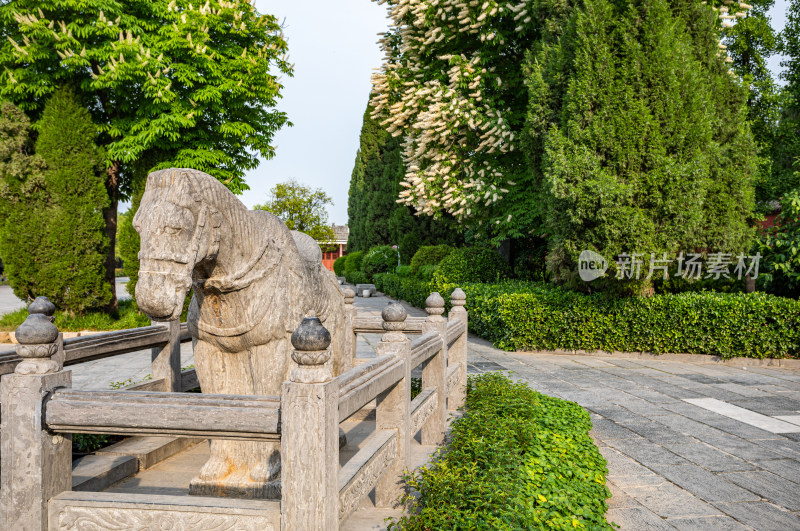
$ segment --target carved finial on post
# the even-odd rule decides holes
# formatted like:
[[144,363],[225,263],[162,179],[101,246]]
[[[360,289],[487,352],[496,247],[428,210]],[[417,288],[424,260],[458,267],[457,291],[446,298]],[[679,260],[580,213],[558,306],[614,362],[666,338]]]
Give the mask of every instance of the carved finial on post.
[[333,377],[332,368],[326,365],[331,358],[330,346],[331,342],[331,334],[322,324],[318,317],[306,317],[292,334],[291,341],[294,348],[291,355],[293,360],[300,366],[291,372],[291,381],[306,383],[319,383],[327,381]]
[[[57,351],[58,347],[56,342],[59,336],[58,328],[51,322],[50,316],[40,313],[30,313],[24,322],[17,329],[15,334],[17,342],[16,352],[24,360],[15,367],[15,374],[45,374],[57,372],[59,368],[58,363],[50,359]],[[35,306],[36,300],[31,306]]]
[[55,305],[45,296],[38,296],[28,307],[29,314],[42,314],[48,317],[52,323],[54,319]]
[[342,287],[341,290],[346,305],[353,305],[355,297],[355,292],[352,288],[348,287]]
[[466,311],[464,307],[466,303],[466,295],[464,291],[460,288],[456,288],[451,295],[451,300],[452,308],[450,314],[453,315],[453,314],[466,313]]
[[427,322],[439,322],[445,319],[441,316],[444,312],[444,300],[438,292],[432,292],[426,300],[426,312],[428,313]]
[[386,343],[406,342],[408,340],[403,332],[406,327],[407,312],[401,304],[393,300],[383,309],[382,314],[383,322],[382,326],[386,332],[382,336],[381,342]]

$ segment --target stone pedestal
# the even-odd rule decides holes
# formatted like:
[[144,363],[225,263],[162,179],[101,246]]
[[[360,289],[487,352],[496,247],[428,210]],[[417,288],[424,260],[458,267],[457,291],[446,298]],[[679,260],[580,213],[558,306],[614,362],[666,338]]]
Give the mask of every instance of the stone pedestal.
[[339,442],[338,408],[339,390],[338,380],[334,380],[329,361],[330,336],[317,318],[306,318],[292,336],[294,350],[291,357],[299,366],[293,370],[289,381],[283,383],[281,401],[281,448],[282,470],[281,499],[281,527],[285,530],[323,531],[338,528],[339,497],[337,481]]
[[448,316],[450,320],[458,320],[463,321],[465,326],[463,334],[453,344],[448,352],[449,364],[460,363],[460,369],[459,384],[449,391],[447,407],[450,410],[456,410],[464,405],[466,393],[468,333],[467,334],[468,315],[465,308],[466,300],[466,296],[464,292],[461,288],[456,288],[451,295],[452,308]]
[[437,406],[422,428],[422,445],[439,445],[443,443],[446,417],[447,413],[447,382],[446,378],[447,366],[447,321],[442,315],[444,311],[444,300],[438,292],[434,292],[426,299],[426,311],[428,315],[423,327],[423,333],[435,331],[441,335],[444,344],[442,350],[427,361],[424,365],[422,371],[422,389],[433,387],[439,390]]
[[410,436],[409,432],[410,418],[409,406],[410,402],[410,343],[404,332],[406,324],[407,311],[399,304],[392,301],[382,312],[384,330],[386,331],[376,347],[377,356],[391,354],[406,361],[404,377],[396,384],[379,395],[376,401],[376,430],[391,429],[397,431],[397,458],[378,481],[375,490],[375,507],[394,507],[403,493],[401,479],[409,458]]

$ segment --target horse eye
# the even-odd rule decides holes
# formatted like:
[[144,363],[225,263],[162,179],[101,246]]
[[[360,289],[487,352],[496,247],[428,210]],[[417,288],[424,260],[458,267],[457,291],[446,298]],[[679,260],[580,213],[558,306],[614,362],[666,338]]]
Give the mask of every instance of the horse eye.
[[164,227],[164,229],[167,234],[177,234],[183,229],[180,227],[173,227],[168,226]]

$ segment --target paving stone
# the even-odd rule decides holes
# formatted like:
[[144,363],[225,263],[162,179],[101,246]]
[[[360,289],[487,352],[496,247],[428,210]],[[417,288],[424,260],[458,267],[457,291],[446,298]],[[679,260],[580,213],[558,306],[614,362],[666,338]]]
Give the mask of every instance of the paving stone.
[[618,423],[631,431],[649,440],[658,444],[662,444],[666,442],[677,443],[696,443],[697,439],[681,433],[672,430],[657,422],[647,419],[640,420],[622,420]]
[[671,451],[702,467],[715,472],[743,471],[755,469],[753,465],[730,454],[724,452],[703,442],[683,444],[664,443],[664,446]]
[[608,508],[626,508],[641,507],[641,505],[631,497],[620,487],[610,480],[605,484],[611,493],[611,497],[607,499]]
[[627,456],[634,459],[650,468],[654,465],[673,465],[690,464],[687,460],[664,448],[646,439],[615,439],[607,441],[609,445],[615,448]]
[[800,484],[800,461],[793,459],[781,459],[775,460],[755,461],[754,463],[758,466],[784,478],[795,483]]
[[606,441],[612,439],[628,439],[632,438],[641,439],[639,435],[628,429],[612,421],[605,419],[601,419],[593,421],[593,426],[590,433],[594,436]]
[[680,531],[752,531],[753,528],[746,526],[727,516],[709,516],[707,517],[681,518],[667,519],[668,523]]
[[651,511],[643,507],[637,507],[635,508],[619,508],[609,509],[606,514],[606,520],[610,523],[616,524],[620,530],[641,531],[659,531],[664,530],[671,531],[676,529]]
[[705,500],[711,502],[758,501],[760,497],[728,481],[720,475],[715,474],[697,465],[654,465],[650,466],[653,471],[663,476],[671,482]]
[[675,431],[701,440],[706,440],[710,438],[718,438],[728,435],[724,432],[700,422],[690,419],[681,415],[663,415],[652,418],[657,422],[661,423]]
[[732,437],[715,438],[707,439],[706,443],[724,452],[735,456],[751,463],[762,460],[780,459],[787,456],[783,454],[766,448],[758,444],[761,440],[750,441],[730,436]]
[[779,508],[772,504],[764,502],[745,502],[741,503],[728,503],[716,504],[717,508],[744,524],[749,526],[759,531],[788,531],[800,529],[800,517],[788,511]]
[[800,491],[800,485],[767,471],[759,470],[761,471],[753,471],[722,474],[725,478],[750,491],[776,504],[786,508],[792,511],[800,511],[800,497],[797,496]]
[[719,510],[683,489],[671,483],[665,483],[659,486],[645,487],[622,487],[628,495],[632,497],[646,508],[658,515],[666,518],[671,517],[691,517],[717,515],[722,514]]
[[727,401],[734,405],[768,416],[793,415],[796,411],[800,411],[800,401],[786,397],[778,396],[770,396],[768,397],[745,398],[739,399],[731,399]]

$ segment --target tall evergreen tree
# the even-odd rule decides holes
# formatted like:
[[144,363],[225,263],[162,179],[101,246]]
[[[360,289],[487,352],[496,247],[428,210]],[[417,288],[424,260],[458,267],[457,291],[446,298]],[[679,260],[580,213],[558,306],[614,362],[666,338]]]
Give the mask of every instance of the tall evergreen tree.
[[734,72],[742,77],[749,90],[747,101],[748,113],[754,138],[758,146],[760,156],[758,173],[756,181],[756,198],[762,207],[770,201],[779,197],[784,192],[779,172],[774,172],[779,168],[773,168],[772,159],[780,114],[781,91],[769,69],[767,59],[778,51],[779,43],[778,35],[772,27],[768,12],[774,5],[774,0],[753,0],[751,8],[746,11],[737,9],[735,4],[724,4],[718,9],[731,9],[740,15],[733,26],[724,30],[725,36],[724,43],[727,55],[731,58],[731,65]]
[[400,185],[405,173],[402,155],[403,143],[401,138],[391,136],[372,115],[374,109],[368,104],[364,117],[360,138],[360,144],[351,178],[348,202],[349,232],[348,251],[364,251],[376,245],[398,245],[403,260],[407,263],[420,246],[454,241],[457,237],[448,227],[447,220],[435,220],[428,216],[415,216],[411,208],[397,203]]
[[776,135],[774,154],[774,179],[779,192],[776,196],[800,187],[800,129],[800,0],[791,0],[787,14],[786,26],[781,34],[781,51],[786,58],[780,64],[785,68],[780,77],[786,82],[783,92],[783,107]]
[[[612,262],[619,253],[668,254],[673,260],[678,252],[700,249],[731,253],[747,250],[752,236],[749,219],[752,210],[755,146],[747,122],[746,89],[718,54],[719,20],[711,8],[693,0],[634,0],[625,4],[606,0],[588,0],[573,10],[563,35],[544,39],[529,59],[530,122],[528,154],[546,216],[542,229],[550,241],[549,267],[557,280],[573,281],[579,252],[586,248],[595,250]],[[614,285],[635,292],[642,290],[642,282],[629,281]]]
[[33,155],[33,146],[29,136],[30,122],[26,114],[9,102],[3,102],[0,106],[0,252],[8,281],[17,296],[24,300],[31,299],[38,294],[36,279],[40,278],[43,248],[46,234],[42,213],[49,201],[42,173],[44,164],[40,157]]
[[105,152],[95,144],[96,129],[86,108],[80,105],[71,90],[62,88],[54,93],[46,105],[39,123],[39,134],[36,144],[36,152],[48,165],[44,173],[45,186],[50,198],[47,208],[39,214],[47,233],[44,243],[45,252],[37,285],[37,293],[48,296],[58,307],[74,312],[103,307],[111,298],[111,287],[105,277],[105,262],[109,244],[102,210],[108,206],[109,200],[105,187]]

